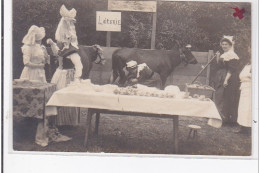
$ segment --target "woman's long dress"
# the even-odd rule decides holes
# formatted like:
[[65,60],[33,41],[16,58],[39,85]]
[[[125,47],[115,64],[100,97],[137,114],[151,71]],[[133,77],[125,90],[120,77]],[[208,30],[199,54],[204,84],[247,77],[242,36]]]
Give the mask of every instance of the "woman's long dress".
[[[67,86],[70,82],[74,80],[75,73],[74,64],[73,64],[71,59],[72,59],[76,58],[73,56],[80,56],[76,53],[73,53],[63,58],[63,69],[57,69],[52,78],[51,83],[55,83],[57,86],[57,90],[61,89]],[[61,107],[58,109],[58,113],[56,117],[56,121],[55,122],[57,126],[66,125],[78,125],[79,123],[80,118],[79,115],[79,109],[71,107]]]
[[251,69],[251,65],[246,65],[240,74],[241,85],[240,89],[241,91],[239,105],[238,113],[238,117],[237,121],[241,126],[250,127],[252,126],[252,100],[251,102],[252,96],[252,89],[251,74],[252,76]]
[[[222,61],[222,66],[223,68],[219,70],[216,74],[214,82],[214,87],[216,91],[215,96],[216,94],[215,101],[218,109],[221,115],[223,122],[226,122],[233,123],[237,122],[238,111],[239,95],[240,95],[239,88],[240,84],[239,75],[239,60],[237,59],[231,59],[227,61],[223,60]],[[224,89],[223,84],[228,71],[231,73],[231,77],[228,81],[228,84]]]
[[[21,74],[20,79],[28,80],[33,81],[37,81],[41,83],[47,83],[46,80],[44,67],[40,67],[34,66],[32,65],[44,65],[50,61],[50,60],[45,47],[39,44],[34,44],[36,45],[25,45],[20,49],[22,49],[23,57],[23,62],[25,66]],[[43,146],[47,146],[49,140],[47,134],[48,129],[47,124],[47,119],[42,120],[38,122],[35,138],[35,142],[39,145]]]

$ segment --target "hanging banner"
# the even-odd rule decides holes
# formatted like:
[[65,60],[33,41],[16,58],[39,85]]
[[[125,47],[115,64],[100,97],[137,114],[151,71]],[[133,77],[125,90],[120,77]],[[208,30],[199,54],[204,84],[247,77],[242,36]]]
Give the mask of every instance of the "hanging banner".
[[120,32],[121,30],[121,12],[113,12],[97,11],[96,14],[96,31],[109,31]]
[[125,11],[130,11],[147,12],[156,12],[156,1],[122,1],[108,0],[108,10]]

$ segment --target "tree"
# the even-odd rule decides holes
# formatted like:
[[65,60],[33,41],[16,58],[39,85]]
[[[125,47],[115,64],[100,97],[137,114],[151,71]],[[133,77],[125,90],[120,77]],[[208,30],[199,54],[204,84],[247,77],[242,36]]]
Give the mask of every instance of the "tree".
[[[161,45],[167,49],[179,48],[178,42],[182,46],[188,44],[192,44],[194,51],[220,50],[219,41],[223,35],[233,35],[236,41],[235,50],[242,59],[248,58],[247,49],[251,42],[251,3],[231,3],[215,2],[162,2],[158,1],[157,10],[157,20],[156,45]],[[23,67],[22,56],[20,48],[22,45],[21,41],[31,25],[43,26],[46,30],[46,37],[43,43],[45,44],[46,38],[53,38],[58,24],[61,17],[58,11],[63,3],[68,9],[75,8],[77,11],[76,22],[76,27],[79,43],[85,45],[99,44],[105,47],[106,39],[106,32],[100,32],[96,31],[96,11],[103,11],[107,10],[107,0],[13,0],[13,60],[14,78],[19,78]],[[122,12],[122,32],[113,32],[111,35],[111,45],[117,47],[127,47],[150,48],[152,23],[152,13],[132,12]],[[234,11],[231,7],[245,8],[244,18],[240,20],[232,15]]]

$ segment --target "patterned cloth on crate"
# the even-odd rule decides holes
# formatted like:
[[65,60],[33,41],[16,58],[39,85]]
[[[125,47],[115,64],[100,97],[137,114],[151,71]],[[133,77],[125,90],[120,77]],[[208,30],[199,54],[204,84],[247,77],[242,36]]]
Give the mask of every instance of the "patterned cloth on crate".
[[44,114],[45,116],[44,109],[46,113],[47,110],[45,110],[45,106],[49,99],[56,90],[56,86],[55,84],[43,83],[38,83],[27,81],[14,81],[13,84],[13,115],[16,116],[25,117],[29,117],[41,119],[44,119]]
[[[58,108],[58,113],[56,117],[55,124],[59,126],[64,125],[78,125],[79,123],[78,110],[77,108],[69,107],[62,107]],[[51,83],[53,83],[57,84],[57,90],[59,90],[63,88],[68,86],[71,81],[73,81],[74,77],[75,70],[73,69],[66,69],[60,70],[62,69],[57,69],[51,81]]]

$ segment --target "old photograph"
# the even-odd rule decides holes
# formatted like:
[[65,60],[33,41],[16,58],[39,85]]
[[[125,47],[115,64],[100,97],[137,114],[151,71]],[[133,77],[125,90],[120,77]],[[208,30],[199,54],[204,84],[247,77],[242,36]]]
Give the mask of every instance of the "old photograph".
[[252,126],[254,122],[252,116],[252,73],[255,69],[251,68],[252,52],[251,38],[252,34],[251,12],[252,4],[248,2],[222,2],[143,0],[126,1],[119,0],[13,0],[12,29],[12,128],[12,151],[98,153],[141,154],[237,156],[252,156]]

